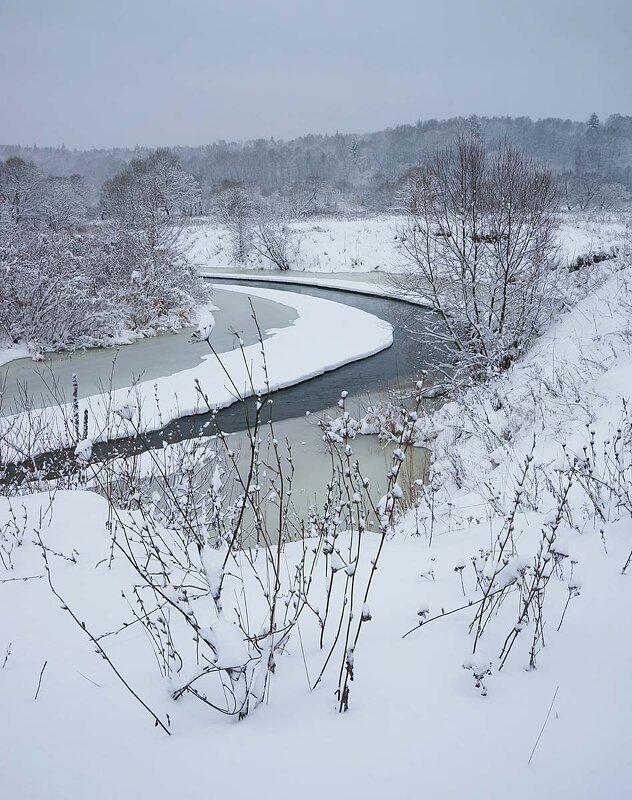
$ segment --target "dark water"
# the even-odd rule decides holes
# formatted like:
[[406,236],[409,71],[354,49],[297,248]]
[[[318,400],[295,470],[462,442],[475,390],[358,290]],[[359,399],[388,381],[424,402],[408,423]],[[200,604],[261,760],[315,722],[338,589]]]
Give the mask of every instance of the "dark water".
[[[348,392],[350,398],[378,395],[389,389],[410,389],[422,370],[427,370],[431,376],[442,355],[410,336],[409,329],[439,329],[439,323],[436,314],[401,301],[320,287],[291,285],[286,286],[254,280],[238,284],[314,296],[359,308],[391,323],[393,327],[393,343],[391,347],[365,359],[348,364],[299,384],[275,392],[271,395],[272,403],[265,407],[275,421],[302,416],[308,411],[315,412],[335,406],[342,390]],[[243,404],[237,403],[214,414],[200,414],[179,418],[160,430],[146,433],[142,436],[94,444],[92,460],[104,460],[118,455],[139,453],[149,449],[160,449],[165,445],[196,437],[214,435],[218,425],[226,434],[245,430],[254,416],[254,398]],[[61,451],[36,458],[36,467],[50,474],[59,474],[60,465],[74,460],[70,451]],[[22,470],[9,465],[5,470],[4,481],[17,479]],[[232,281],[213,278],[213,283],[221,285]],[[295,347],[301,348],[298,340]]]
[[[274,393],[274,418],[278,420],[301,416],[307,411],[315,412],[335,405],[343,390],[354,396],[380,393],[387,389],[399,386],[406,388],[418,379],[422,370],[432,373],[437,363],[438,354],[411,337],[408,329],[439,328],[438,318],[434,312],[416,307],[402,301],[331,289],[308,286],[270,284],[265,282],[247,281],[248,286],[271,288],[318,297],[359,308],[391,323],[393,327],[393,343],[391,347],[365,359],[348,364],[307,381]],[[243,430],[243,410],[234,405],[219,412],[217,418],[225,431]],[[224,282],[213,278],[214,283]]]

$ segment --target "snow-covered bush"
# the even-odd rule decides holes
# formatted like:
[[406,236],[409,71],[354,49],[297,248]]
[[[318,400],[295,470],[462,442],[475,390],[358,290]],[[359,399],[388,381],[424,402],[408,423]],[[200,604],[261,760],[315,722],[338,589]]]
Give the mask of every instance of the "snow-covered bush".
[[13,226],[11,230],[4,228],[0,235],[0,338],[10,344],[25,342],[36,352],[42,349],[55,350],[96,344],[119,332],[123,324],[124,311],[113,302],[114,297],[100,290],[104,275],[105,259],[99,241],[90,236],[82,236],[64,231],[42,231]]
[[[129,597],[136,618],[146,630],[162,676],[168,680],[174,701],[187,695],[224,714],[245,717],[264,700],[279,659],[294,636],[300,618],[303,630],[316,629],[322,655],[314,686],[331,670],[339,670],[338,691],[339,711],[347,710],[354,671],[354,652],[363,625],[372,620],[367,601],[380,554],[403,497],[397,481],[407,445],[395,452],[386,495],[380,503],[373,499],[346,437],[339,447],[332,445],[332,475],[323,509],[311,508],[307,521],[299,519],[292,504],[293,466],[291,452],[283,453],[274,435],[274,424],[262,422],[266,403],[261,399],[247,435],[249,451],[243,465],[230,440],[221,433],[211,444],[192,443],[175,446],[166,457],[153,456],[150,471],[139,475],[132,460],[126,477],[126,460],[116,466],[116,476],[98,478],[111,504],[113,558],[123,557],[136,575]],[[369,560],[361,544],[376,525],[377,551]],[[303,540],[302,548],[285,549],[289,542]],[[116,498],[105,487],[116,486]]]
[[289,221],[279,208],[267,203],[260,206],[253,219],[251,239],[253,252],[279,270],[285,271],[297,266],[299,257],[300,245],[297,240],[296,231],[289,227]]
[[[146,334],[191,323],[196,306],[209,298],[209,290],[186,259],[173,216],[186,199],[183,195],[188,185],[184,175],[180,193],[171,177],[164,178],[172,191],[168,197],[156,190],[156,181],[138,186],[124,175],[110,198],[113,218],[104,223],[87,223],[73,205],[67,184],[44,179],[32,165],[7,163],[0,172],[6,187],[0,194],[0,344],[27,343],[34,352],[112,344],[132,331]],[[154,163],[152,176],[163,162]]]
[[111,344],[129,331],[148,333],[164,328],[179,327],[192,321],[195,307],[209,297],[208,289],[197,277],[194,269],[174,246],[150,252],[140,234],[113,235],[108,228],[97,228],[81,232],[29,230],[14,226],[0,232],[0,338],[8,343],[27,343],[35,352]]
[[426,423],[436,434],[429,483],[419,486],[419,502],[409,529],[432,544],[437,535],[465,533],[477,542],[470,552],[461,549],[452,570],[459,577],[453,579],[454,604],[425,615],[409,633],[458,611],[471,614],[469,629],[474,660],[462,665],[473,673],[478,687],[486,692],[484,677],[516,660],[534,670],[541,652],[565,623],[570,603],[580,596],[583,563],[578,555],[590,545],[608,556],[610,530],[621,560],[612,566],[625,573],[632,563],[632,545],[629,534],[632,511],[632,426],[627,395],[630,358],[630,257],[624,245],[609,270],[609,282],[593,291],[508,372],[485,384],[463,389]]
[[[67,454],[69,468],[53,481],[58,486],[92,487],[103,494],[109,502],[110,562],[125,563],[132,575],[122,589],[131,606],[134,620],[145,628],[162,677],[168,681],[173,700],[188,696],[223,714],[245,717],[265,699],[279,659],[295,636],[300,618],[303,631],[311,630],[319,643],[313,686],[325,679],[336,683],[339,711],[347,710],[356,667],[354,652],[364,625],[372,619],[368,606],[371,588],[383,548],[401,508],[403,493],[398,482],[410,439],[409,430],[403,430],[387,476],[387,492],[381,500],[374,497],[353,454],[350,437],[343,431],[339,444],[331,444],[332,471],[323,508],[311,507],[306,520],[295,512],[292,495],[294,471],[291,450],[284,451],[276,440],[273,422],[265,422],[269,397],[259,397],[245,438],[247,453],[234,452],[234,440],[220,433],[206,444],[195,441],[174,446],[161,453],[148,452],[145,460],[123,454],[111,462],[100,463],[76,412],[67,424],[74,427],[76,444]],[[50,588],[76,622],[84,614],[61,597],[45,546],[41,541]],[[131,400],[113,411],[136,432],[136,441],[145,442],[136,423],[137,408]],[[112,668],[103,636],[84,623],[80,626]],[[46,486],[45,474],[24,474],[20,492],[29,492],[29,485]],[[21,529],[18,521],[7,529],[7,548]],[[131,623],[120,619],[120,632]]]

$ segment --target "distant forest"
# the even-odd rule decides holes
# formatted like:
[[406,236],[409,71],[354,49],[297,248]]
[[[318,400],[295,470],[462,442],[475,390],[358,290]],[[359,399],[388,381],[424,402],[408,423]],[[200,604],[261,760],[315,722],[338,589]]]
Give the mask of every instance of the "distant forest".
[[[399,190],[413,171],[438,149],[452,142],[460,132],[480,133],[489,148],[504,140],[552,171],[559,184],[561,205],[571,210],[608,210],[628,207],[632,200],[632,116],[613,115],[601,122],[595,113],[585,122],[551,118],[534,121],[527,117],[477,117],[422,121],[368,134],[307,135],[290,141],[260,139],[241,143],[223,141],[199,147],[172,147],[184,170],[196,178],[200,189],[197,205],[189,213],[202,215],[212,210],[217,195],[236,185],[286,203],[296,216],[327,213],[371,213],[387,211],[395,207]],[[0,144],[0,161],[15,157],[34,162],[46,175],[63,177],[82,176],[87,203],[97,212],[102,184],[122,170],[131,160],[147,157],[151,150],[143,147],[82,150],[71,150],[64,147],[33,147]]]

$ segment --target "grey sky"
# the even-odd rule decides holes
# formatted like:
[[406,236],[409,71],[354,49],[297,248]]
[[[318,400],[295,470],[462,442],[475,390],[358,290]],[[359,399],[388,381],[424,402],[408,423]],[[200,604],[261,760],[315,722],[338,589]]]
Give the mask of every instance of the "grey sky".
[[632,114],[632,0],[291,0],[0,0],[0,143],[98,147],[118,145],[201,144],[221,139],[290,138],[304,133],[363,132],[420,119],[468,114],[554,116],[584,119],[595,109],[602,118],[613,112]]

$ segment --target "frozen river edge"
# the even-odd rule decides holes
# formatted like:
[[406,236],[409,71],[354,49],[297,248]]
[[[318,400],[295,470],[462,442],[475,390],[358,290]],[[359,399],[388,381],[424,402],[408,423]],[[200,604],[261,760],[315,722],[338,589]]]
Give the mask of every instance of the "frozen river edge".
[[[92,395],[80,401],[80,414],[88,411],[90,441],[101,441],[133,435],[137,429],[154,430],[179,417],[208,411],[207,405],[217,409],[229,406],[241,396],[262,393],[272,391],[299,383],[348,363],[365,358],[390,347],[394,338],[391,324],[365,311],[324,299],[270,289],[222,285],[223,289],[284,304],[293,308],[297,316],[290,326],[275,331],[265,340],[263,353],[259,343],[221,354],[221,363],[210,350],[198,366],[106,394]],[[45,432],[46,436],[35,436],[27,444],[31,455],[50,450],[53,443],[58,448],[74,445],[76,436],[67,422],[73,416],[70,404],[31,411],[28,421],[24,415],[5,417],[1,422],[8,430],[8,444],[15,442],[15,457],[24,452],[27,430]],[[133,410],[131,421],[112,414],[112,410],[125,406]],[[202,398],[197,387],[198,381],[206,399]]]

